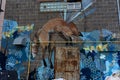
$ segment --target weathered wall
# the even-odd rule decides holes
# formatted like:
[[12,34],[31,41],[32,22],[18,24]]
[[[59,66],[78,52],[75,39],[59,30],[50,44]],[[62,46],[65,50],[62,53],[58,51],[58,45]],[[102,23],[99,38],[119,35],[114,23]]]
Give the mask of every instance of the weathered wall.
[[84,19],[80,20],[82,19],[78,19],[78,21],[75,21],[79,28],[83,28],[79,30],[86,31],[90,31],[96,29],[100,29],[105,28],[115,32],[117,31],[119,32],[118,17],[117,7],[117,3],[116,0],[112,1],[114,0],[96,0],[96,1],[93,5],[92,7],[91,5],[91,10],[92,8],[96,8],[96,9],[94,13],[89,15]]
[[47,23],[45,22],[50,19],[58,16],[58,14],[54,13],[40,13],[39,7],[40,3],[35,0],[21,0],[23,1],[19,0],[7,0],[6,9],[5,19],[17,20],[15,21],[17,21],[19,25],[25,25],[34,23],[35,24],[35,28],[40,28],[44,25],[43,24]]
[[[79,31],[92,31],[92,30],[105,28],[110,30],[114,32],[119,32],[120,28],[119,28],[120,26],[118,24],[118,18],[117,5],[116,0],[96,0],[96,2],[93,2],[95,3],[91,6],[91,10],[92,8],[96,8],[96,9],[94,13],[87,16],[83,19],[81,19],[80,20],[79,15],[75,21],[74,19],[74,21],[79,29]],[[40,3],[35,0],[7,0],[6,8],[5,19],[15,20],[17,21],[19,25],[25,25],[34,23],[35,25],[35,29],[34,31],[38,30],[37,29],[42,27],[49,19],[57,17],[60,17],[60,14],[58,13],[41,13],[39,9],[39,5]],[[40,54],[39,54],[36,59],[36,62],[33,63],[32,61],[31,65],[31,71],[39,62],[40,64]],[[27,67],[27,64],[26,65]]]
[[[76,23],[78,28],[79,28],[79,31],[84,31],[85,27],[86,27],[86,31],[90,31],[96,29],[105,28],[109,29],[113,31],[119,30],[118,19],[117,4],[116,0],[96,0],[92,6],[91,9],[93,8],[97,8],[96,9],[94,13],[89,15],[84,19],[80,19],[78,15],[77,21],[76,19],[75,22]],[[59,13],[41,13],[39,9],[39,2],[38,2],[34,0],[7,0],[6,11],[5,18],[7,19],[11,19],[16,20],[19,24],[20,25],[24,25],[33,23],[35,24],[35,28],[39,27],[39,28],[50,19],[56,17],[60,16],[59,15]]]

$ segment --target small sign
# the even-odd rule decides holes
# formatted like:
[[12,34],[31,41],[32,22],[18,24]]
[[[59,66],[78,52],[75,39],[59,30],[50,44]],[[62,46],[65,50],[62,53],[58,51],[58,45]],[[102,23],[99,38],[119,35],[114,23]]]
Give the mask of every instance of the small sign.
[[71,11],[69,10],[73,11],[76,10],[74,11],[82,9],[81,8],[81,3],[79,2],[72,2],[74,3],[66,2],[46,2],[44,3],[40,3],[40,11],[43,12],[57,11],[63,11],[67,10]]
[[80,10],[81,8],[81,3],[79,2],[73,2],[75,3],[71,2],[73,3],[67,3],[67,10]]

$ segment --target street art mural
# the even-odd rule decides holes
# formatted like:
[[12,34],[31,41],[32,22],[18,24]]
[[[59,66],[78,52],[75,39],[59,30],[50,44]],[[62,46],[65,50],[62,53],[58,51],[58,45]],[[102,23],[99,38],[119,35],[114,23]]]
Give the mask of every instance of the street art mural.
[[[108,30],[104,29],[100,30],[102,31],[98,30],[95,30],[91,32],[82,32],[83,36],[84,37],[79,37],[82,38],[84,42],[85,41],[83,45],[83,49],[80,50],[81,54],[80,53],[81,59],[80,65],[81,71],[81,79],[79,80],[88,80],[92,79],[97,80],[105,80],[105,77],[109,76],[115,72],[120,70],[119,61],[118,54],[119,56],[119,51],[118,46],[119,48],[118,44],[115,44],[114,41],[116,41],[116,40],[112,32]],[[106,78],[106,80],[112,80],[110,79],[114,80],[114,78],[108,77],[110,78]],[[117,76],[116,80],[118,78]],[[102,41],[101,39],[102,36]]]
[[[25,68],[22,64],[24,62],[28,61],[28,57],[30,53],[30,34],[33,29],[34,25],[34,24],[23,26],[18,26],[17,22],[16,21],[8,20],[4,20],[4,22],[2,32],[2,45],[1,43],[2,48],[4,48],[7,53],[6,68],[6,70],[16,70],[18,74],[18,79],[20,79],[20,74],[24,72]],[[23,41],[22,39],[25,39],[24,42]],[[25,44],[23,46],[22,42]]]
[[[82,45],[84,46],[77,46],[80,47],[80,66],[79,64],[80,70],[80,80],[88,80],[92,79],[97,80],[114,80],[114,78],[119,78],[120,62],[120,57],[119,59],[120,53],[119,48],[119,44],[116,44],[115,41],[117,41],[116,36],[115,38],[114,33],[106,29],[101,29],[103,30],[96,30],[89,32],[81,32],[81,35],[83,36],[79,36],[79,39],[82,40]],[[29,57],[30,49],[30,35],[32,32],[34,25],[34,24],[23,26],[18,26],[17,22],[16,21],[8,20],[4,20],[3,30],[2,37],[2,47],[6,49],[7,54],[6,67],[7,70],[16,70],[18,74],[18,79],[20,79],[20,75],[26,70],[26,67],[22,65],[23,62],[27,62]],[[44,63],[41,59],[40,61],[42,65],[43,66],[39,66],[32,72],[36,74],[35,77],[36,80],[43,80],[54,79],[54,68],[52,70],[50,67],[51,63],[50,63],[48,58],[45,58],[46,63],[47,67],[44,66]],[[54,67],[54,56],[55,52],[53,50],[52,53],[51,61]],[[26,42],[21,45],[23,46],[19,46],[20,44],[18,43],[21,41],[23,40]],[[34,62],[32,55],[30,58],[30,62],[31,60]],[[114,74],[117,75],[119,76],[117,77],[115,77]],[[19,42],[16,42],[18,41],[19,39]]]
[[[48,67],[47,66],[45,60],[44,60],[47,49],[48,48],[49,53],[48,58],[51,64],[50,67],[53,68],[53,66],[51,62],[51,52],[54,48],[54,45],[50,45],[49,40],[50,42],[50,34],[48,33],[53,32],[61,33],[63,37],[71,37],[69,38],[74,39],[73,36],[73,35],[78,36],[79,36],[79,33],[77,28],[75,24],[71,22],[72,23],[68,23],[61,18],[55,18],[50,20],[44,25],[43,26],[43,27],[37,31],[37,32],[34,37],[33,43],[34,43],[32,46],[32,53],[38,53],[38,51],[39,45],[42,51],[42,59],[44,63],[44,66]],[[52,41],[54,41],[53,39]]]
[[[103,80],[108,76],[109,76],[113,73],[120,70],[119,61],[119,48],[118,50],[119,45],[113,42],[117,40],[116,39],[113,34],[114,33],[106,29],[101,29],[103,30],[96,30],[89,32],[81,32],[83,36],[81,36],[79,37],[80,41],[82,38],[83,42],[83,45],[81,50],[80,51],[80,80],[88,80],[92,79],[97,80]],[[42,77],[41,78],[43,77],[42,73],[46,72],[44,73],[48,74],[46,73],[48,72],[42,71],[44,69],[41,69],[43,67],[39,67],[40,69],[41,70],[38,70],[39,73],[41,73],[37,75]],[[49,61],[48,64],[50,64]],[[46,69],[44,67],[45,71]],[[49,73],[48,75],[50,75]]]

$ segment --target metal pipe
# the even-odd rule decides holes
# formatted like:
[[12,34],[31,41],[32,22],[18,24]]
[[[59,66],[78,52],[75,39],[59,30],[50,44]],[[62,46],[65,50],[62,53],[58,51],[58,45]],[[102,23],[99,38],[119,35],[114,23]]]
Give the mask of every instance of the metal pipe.
[[118,19],[119,17],[118,21],[119,26],[120,24],[120,7],[119,0],[117,0],[117,4],[118,14]]
[[[67,15],[67,10],[64,10],[64,21],[66,21]],[[67,2],[67,0],[64,0],[64,2]]]

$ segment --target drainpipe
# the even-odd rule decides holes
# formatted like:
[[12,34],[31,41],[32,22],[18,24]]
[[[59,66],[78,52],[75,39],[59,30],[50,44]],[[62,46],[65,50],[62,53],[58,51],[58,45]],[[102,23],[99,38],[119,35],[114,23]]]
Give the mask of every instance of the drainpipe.
[[[65,8],[64,13],[64,21],[66,21],[67,15],[67,10]],[[64,0],[64,2],[67,2],[67,0]]]
[[117,0],[117,4],[118,14],[118,19],[119,17],[118,21],[119,26],[120,24],[120,7],[119,0]]

